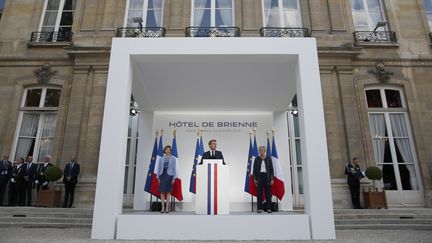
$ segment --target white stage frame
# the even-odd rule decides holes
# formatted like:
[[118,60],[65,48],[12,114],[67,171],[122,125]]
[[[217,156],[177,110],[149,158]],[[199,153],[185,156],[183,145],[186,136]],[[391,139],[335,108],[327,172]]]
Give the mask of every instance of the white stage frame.
[[[148,92],[144,88],[134,64],[134,57],[150,55],[156,56],[183,55],[186,60],[189,56],[198,55],[211,58],[222,55],[235,56],[239,55],[264,56],[278,58],[287,58],[292,69],[293,76],[289,78],[290,89],[286,91],[289,100],[297,93],[304,179],[304,195],[305,215],[272,215],[276,220],[269,223],[269,234],[258,239],[335,239],[335,233],[324,117],[316,42],[314,38],[243,38],[113,38],[105,101],[100,150],[93,221],[92,239],[102,239],[127,238],[134,223],[140,224],[140,239],[181,239],[181,232],[167,230],[160,224],[152,230],[144,231],[147,222],[152,224],[166,222],[161,215],[122,215],[123,188],[129,107],[130,98],[132,91],[140,107],[144,107],[147,103],[137,90]],[[192,228],[204,223],[213,223],[222,229],[225,222],[251,222],[250,215],[229,215],[225,216],[187,216],[188,225]],[[196,239],[217,240],[221,239],[242,240],[251,239],[250,230],[240,230],[233,234],[211,234],[211,231],[220,230],[201,227],[200,231],[205,237],[191,237],[186,239]],[[148,122],[140,126],[140,137],[153,138],[153,112],[144,110],[141,115]],[[274,126],[282,132],[287,129],[285,111],[274,110]],[[139,147],[144,149],[137,154],[139,158],[149,157],[153,141],[152,139],[140,139]],[[281,136],[277,139],[279,151],[288,146],[288,140]],[[286,230],[297,223],[300,218],[298,234],[288,234]],[[170,217],[182,217],[171,214]],[[162,234],[158,230],[162,230],[166,233]],[[290,180],[288,176],[284,180]],[[258,223],[261,219],[256,218]]]

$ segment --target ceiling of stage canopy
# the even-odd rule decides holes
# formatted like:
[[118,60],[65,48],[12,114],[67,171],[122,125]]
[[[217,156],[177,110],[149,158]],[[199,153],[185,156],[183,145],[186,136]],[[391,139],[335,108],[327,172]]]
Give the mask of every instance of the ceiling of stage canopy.
[[269,111],[286,110],[295,93],[296,87],[297,56],[277,55],[136,55],[131,57],[133,65],[133,88],[132,92],[142,110],[148,110],[245,110],[264,110]]

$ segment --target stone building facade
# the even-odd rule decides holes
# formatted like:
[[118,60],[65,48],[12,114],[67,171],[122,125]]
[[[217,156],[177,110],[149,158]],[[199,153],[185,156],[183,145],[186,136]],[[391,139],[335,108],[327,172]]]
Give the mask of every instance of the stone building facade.
[[[334,206],[338,208],[351,207],[344,174],[345,162],[354,156],[360,159],[362,168],[377,164],[383,167],[385,174],[384,185],[387,189],[389,203],[394,206],[432,206],[432,95],[432,61],[430,28],[428,18],[432,3],[428,0],[375,0],[297,0],[287,1],[247,0],[209,1],[208,16],[204,0],[166,0],[162,1],[140,0],[5,0],[0,22],[0,152],[14,157],[50,153],[57,165],[63,167],[71,155],[76,154],[81,165],[80,181],[77,188],[77,206],[93,205],[106,83],[112,38],[129,32],[119,32],[117,28],[132,27],[132,37],[142,37],[135,33],[151,33],[152,21],[164,28],[166,37],[185,37],[185,29],[201,21],[201,27],[216,26],[237,27],[241,36],[259,38],[270,30],[277,35],[299,38],[309,35],[317,39],[325,114]],[[142,22],[144,30],[140,28],[138,22]],[[263,27],[276,27],[259,31]],[[222,10],[232,11],[231,16]],[[217,24],[226,21],[232,24]],[[301,181],[293,184],[300,187]],[[301,206],[301,198],[296,205]],[[133,20],[133,16],[142,18]]]

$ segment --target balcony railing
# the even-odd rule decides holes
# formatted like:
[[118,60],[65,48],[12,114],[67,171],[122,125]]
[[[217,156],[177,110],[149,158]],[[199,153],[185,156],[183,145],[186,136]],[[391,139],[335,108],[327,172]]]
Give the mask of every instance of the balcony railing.
[[72,40],[73,33],[69,31],[54,31],[52,32],[32,32],[31,35],[30,42],[35,43],[40,43],[59,42],[71,42]]
[[117,31],[117,37],[165,37],[165,32],[166,32],[165,28],[161,27],[141,27],[143,28],[137,27],[128,27],[124,28],[118,28]]
[[303,37],[310,37],[309,29],[305,28],[295,28],[275,27],[264,27],[260,29],[261,38],[262,37],[298,37],[296,38]]
[[240,37],[240,29],[237,27],[187,27],[185,30],[185,36],[188,37]]
[[396,44],[397,40],[396,33],[392,31],[357,31],[353,33],[355,42],[358,44]]

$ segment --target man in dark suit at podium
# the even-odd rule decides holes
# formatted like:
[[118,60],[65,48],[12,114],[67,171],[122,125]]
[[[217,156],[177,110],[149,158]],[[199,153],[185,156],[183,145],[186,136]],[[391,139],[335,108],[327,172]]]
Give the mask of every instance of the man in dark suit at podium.
[[221,159],[224,165],[226,165],[225,164],[222,152],[217,150],[216,149],[217,145],[217,141],[215,139],[213,139],[208,142],[209,147],[209,151],[206,151],[203,155],[199,164],[203,164],[203,160],[206,159]]

